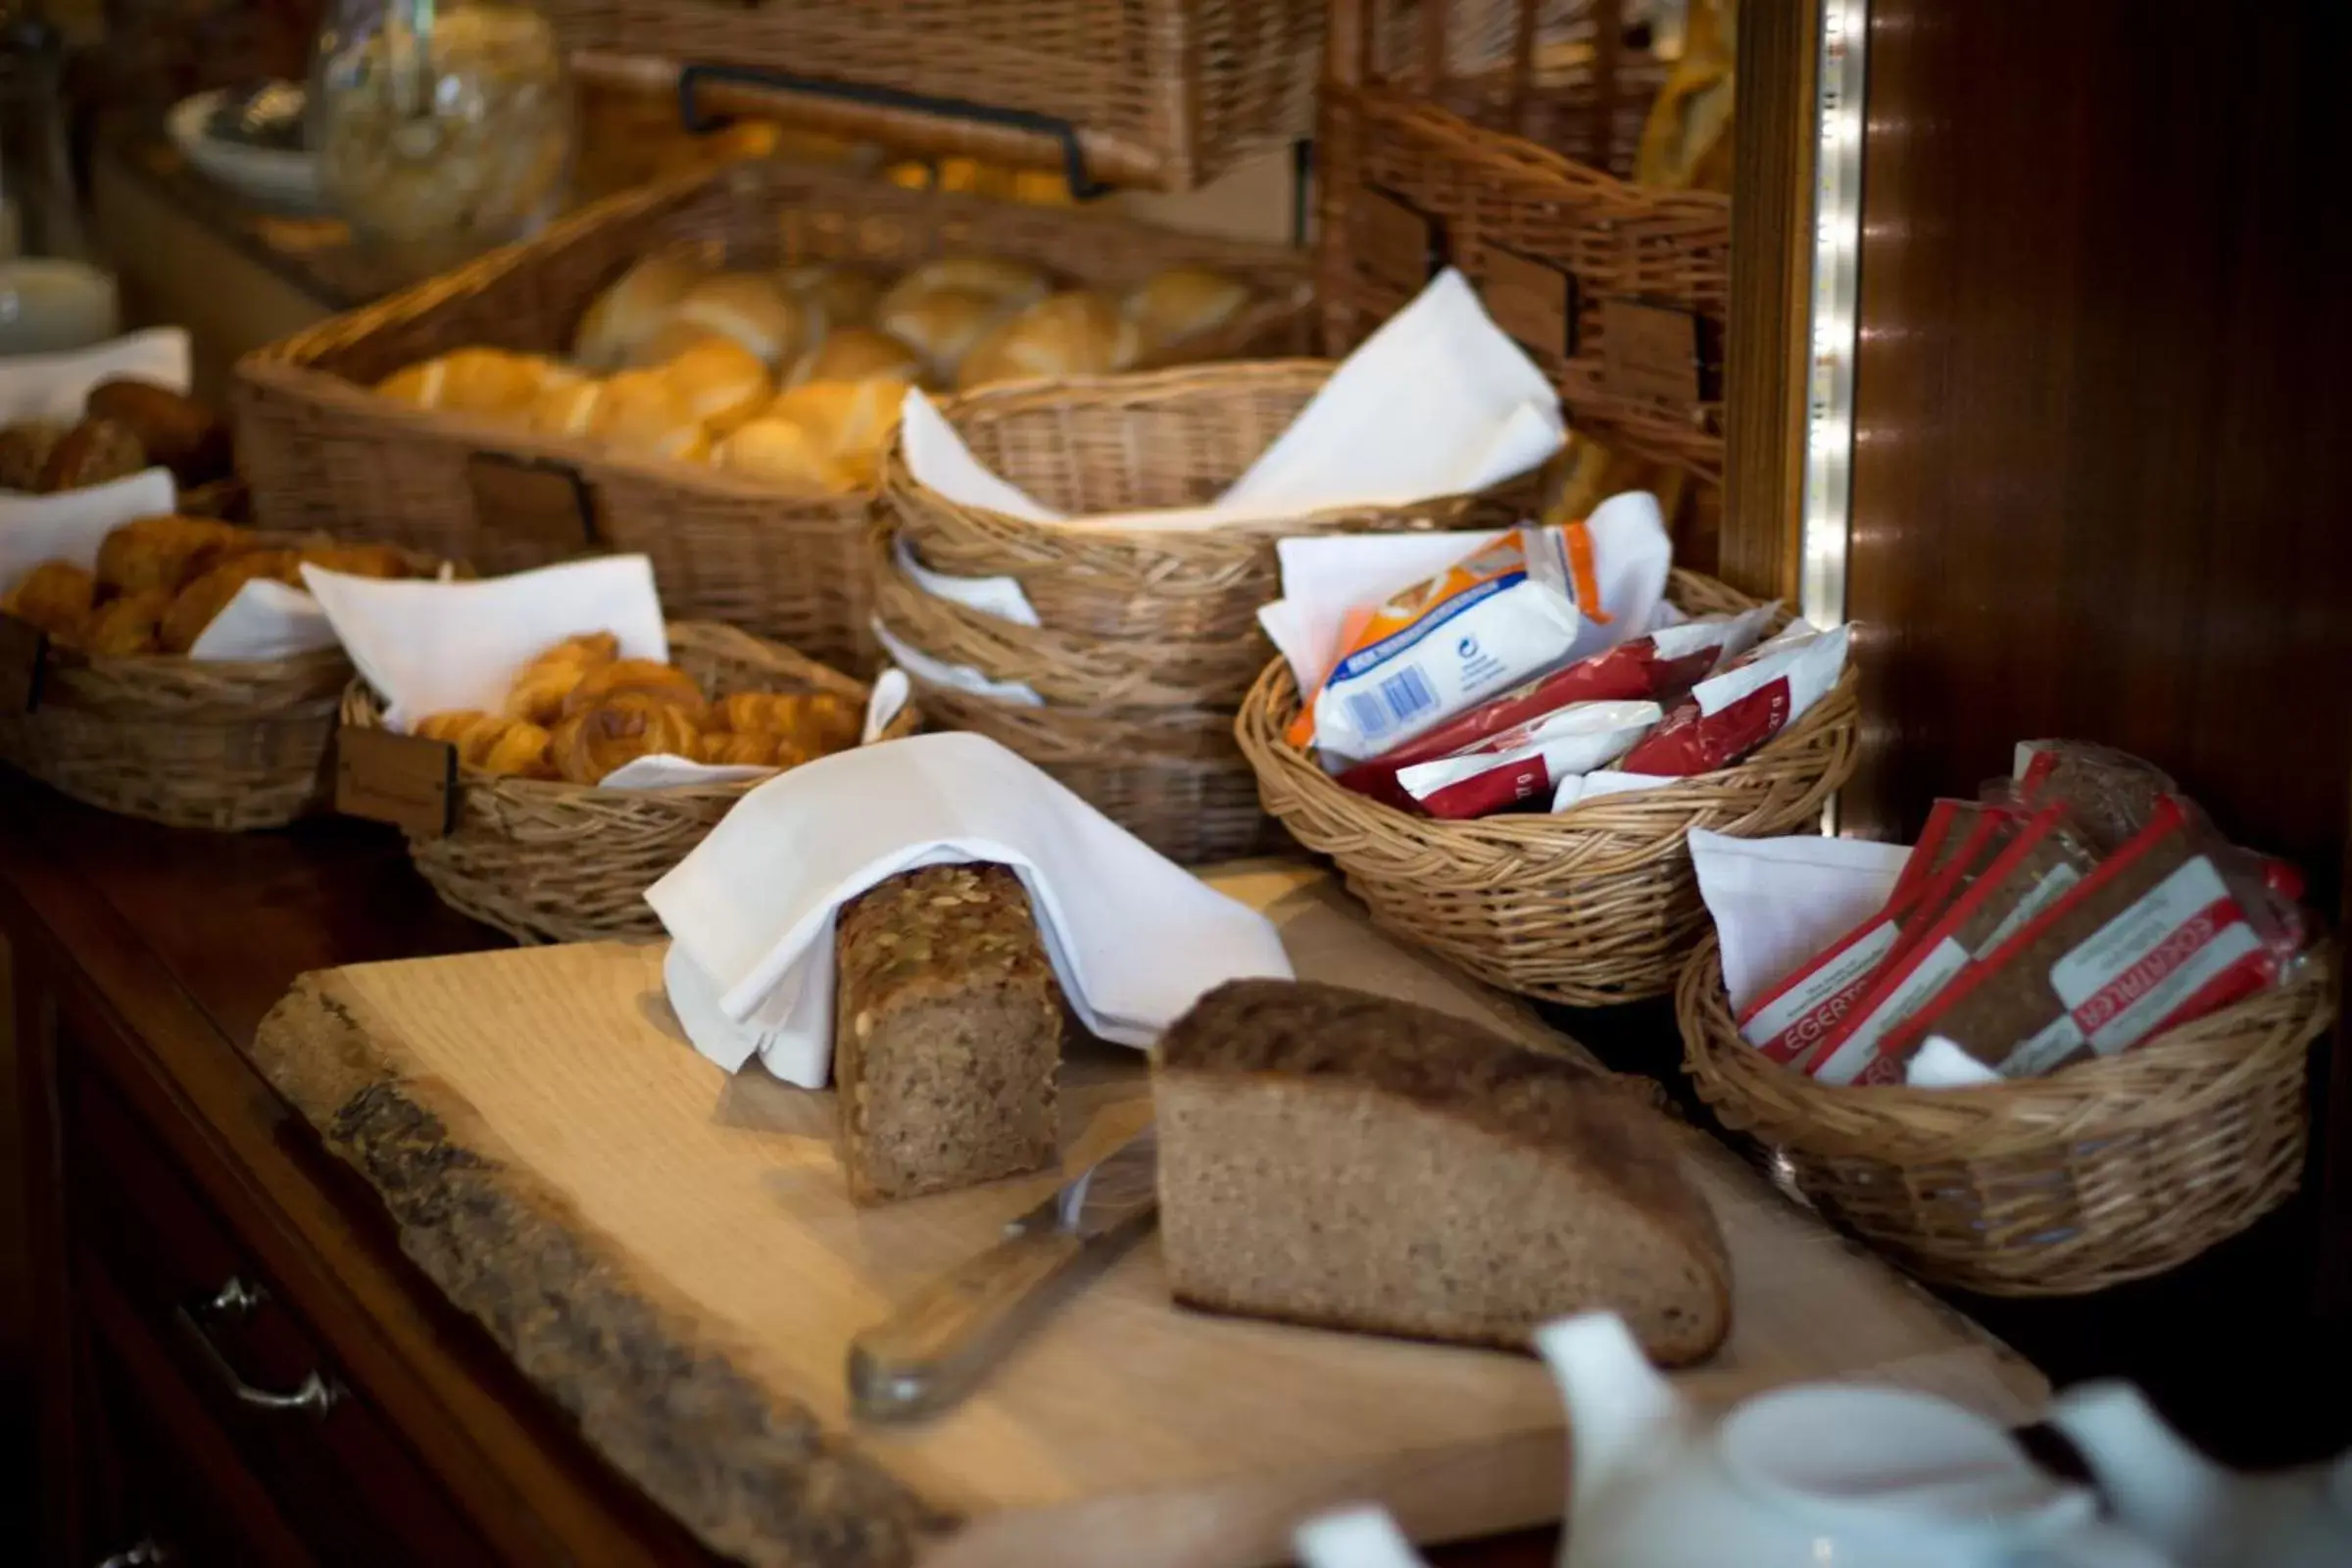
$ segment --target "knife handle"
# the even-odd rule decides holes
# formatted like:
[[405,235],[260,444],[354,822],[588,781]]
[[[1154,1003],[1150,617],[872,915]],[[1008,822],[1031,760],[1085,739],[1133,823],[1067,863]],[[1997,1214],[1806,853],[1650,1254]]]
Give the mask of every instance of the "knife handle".
[[902,1419],[930,1413],[953,1403],[977,1381],[990,1364],[1055,1298],[1046,1287],[1085,1254],[1087,1241],[1057,1227],[1043,1225],[1024,1231],[975,1256],[923,1289],[883,1323],[855,1337],[850,1345],[849,1383],[855,1413],[869,1419]]

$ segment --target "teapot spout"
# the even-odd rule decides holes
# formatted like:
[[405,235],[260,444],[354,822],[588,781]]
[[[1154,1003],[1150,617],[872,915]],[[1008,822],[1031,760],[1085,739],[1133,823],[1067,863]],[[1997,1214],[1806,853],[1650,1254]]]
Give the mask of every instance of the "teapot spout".
[[1567,1410],[1569,1424],[1571,1518],[1589,1510],[1593,1498],[1631,1467],[1641,1453],[1677,1426],[1683,1409],[1678,1396],[1653,1368],[1621,1319],[1611,1312],[1586,1314],[1545,1325],[1536,1333],[1537,1346],[1554,1375]]
[[2230,1475],[2181,1440],[2160,1417],[2137,1389],[2122,1382],[2102,1381],[2072,1389],[2053,1402],[2050,1419],[2082,1454],[2124,1525],[2175,1554],[2191,1548],[2225,1505]]

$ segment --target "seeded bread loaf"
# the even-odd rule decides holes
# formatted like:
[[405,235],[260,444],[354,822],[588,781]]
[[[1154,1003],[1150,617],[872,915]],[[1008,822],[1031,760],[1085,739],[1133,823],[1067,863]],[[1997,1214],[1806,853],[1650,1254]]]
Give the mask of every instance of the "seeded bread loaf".
[[1729,1261],[1708,1205],[1684,1173],[1665,1118],[1643,1098],[1599,1070],[1526,1051],[1450,1015],[1328,985],[1255,980],[1229,983],[1206,996],[1161,1039],[1153,1065],[1162,1248],[1174,1294],[1190,1305],[1315,1325],[1521,1348],[1539,1324],[1590,1308],[1618,1311],[1653,1358],[1672,1365],[1710,1354],[1730,1328]]
[[837,928],[838,984],[833,1071],[838,1103],[837,1146],[854,1201],[873,1204],[1047,1168],[1056,1159],[1055,1083],[1063,1019],[1060,998],[1022,885],[1011,871],[996,864],[922,868],[885,881],[842,909]]

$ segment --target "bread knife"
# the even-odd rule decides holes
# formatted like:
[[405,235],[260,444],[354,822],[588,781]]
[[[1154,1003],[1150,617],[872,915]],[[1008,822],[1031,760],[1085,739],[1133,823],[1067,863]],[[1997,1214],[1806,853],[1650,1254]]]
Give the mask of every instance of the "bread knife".
[[951,1408],[976,1386],[998,1360],[1080,1283],[1098,1273],[1148,1229],[1156,1209],[1156,1131],[1150,1126],[1005,1228],[1005,1240],[923,1288],[882,1323],[854,1337],[849,1349],[848,1380],[853,1411],[866,1420],[904,1420]]

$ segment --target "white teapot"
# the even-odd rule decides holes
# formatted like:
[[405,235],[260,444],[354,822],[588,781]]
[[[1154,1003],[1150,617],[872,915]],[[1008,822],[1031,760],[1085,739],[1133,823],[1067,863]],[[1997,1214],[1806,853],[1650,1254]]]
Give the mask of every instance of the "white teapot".
[[[2000,1428],[1958,1405],[1930,1396],[1881,1388],[1806,1384],[1746,1399],[1718,1422],[1684,1401],[1648,1362],[1619,1318],[1602,1312],[1557,1322],[1538,1331],[1537,1344],[1559,1381],[1568,1410],[1572,1459],[1563,1568],[2171,1568],[2162,1553],[2098,1521],[2095,1495],[2041,1473]],[[1380,1511],[1356,1509],[1310,1520],[1294,1538],[1308,1568],[1416,1568],[1419,1560]]]
[[2339,1568],[2352,1563],[2352,1452],[2334,1462],[2258,1477],[2237,1474],[2218,1465],[2184,1443],[2156,1413],[2137,1390],[2120,1382],[2099,1382],[2073,1389],[2053,1403],[2051,1420],[2079,1449],[2125,1526],[2177,1559],[2181,1568]]

